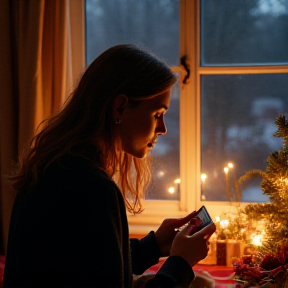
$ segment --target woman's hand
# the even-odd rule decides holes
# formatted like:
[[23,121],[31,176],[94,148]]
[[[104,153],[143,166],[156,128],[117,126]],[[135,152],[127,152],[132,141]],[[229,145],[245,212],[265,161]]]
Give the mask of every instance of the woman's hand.
[[191,221],[193,217],[195,217],[197,212],[193,210],[193,212],[189,214],[183,218],[168,218],[164,220],[158,229],[155,233],[156,240],[159,246],[161,253],[162,257],[171,255],[170,254],[170,250],[175,236],[178,232],[177,229],[179,229],[184,225]]
[[176,235],[174,240],[172,246],[170,254],[172,256],[180,256],[188,262],[192,267],[200,261],[206,257],[209,250],[209,239],[214,232],[216,231],[216,227],[214,223],[212,223],[196,233],[191,235],[191,232],[195,226],[191,223],[190,223],[185,227]]

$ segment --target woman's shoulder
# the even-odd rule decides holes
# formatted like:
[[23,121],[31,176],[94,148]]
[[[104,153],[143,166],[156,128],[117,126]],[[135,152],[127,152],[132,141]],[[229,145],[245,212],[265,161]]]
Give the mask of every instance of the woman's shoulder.
[[96,174],[100,177],[105,177],[103,178],[111,179],[110,178],[106,172],[102,169],[101,169],[99,164],[88,158],[76,155],[65,155],[55,161],[52,165],[53,168],[62,173],[67,173],[71,174],[75,173],[78,174],[82,172],[83,173],[92,173]]
[[86,188],[91,188],[88,190],[95,188],[99,189],[103,188],[113,190],[118,190],[117,186],[113,180],[109,177],[107,173],[91,160],[83,157],[71,155],[66,155],[53,162],[49,167],[43,174],[41,182],[47,185],[68,186],[74,190]]

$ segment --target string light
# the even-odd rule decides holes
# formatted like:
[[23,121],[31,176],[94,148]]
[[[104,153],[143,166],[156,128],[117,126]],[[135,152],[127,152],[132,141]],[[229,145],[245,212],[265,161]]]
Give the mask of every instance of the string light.
[[207,178],[207,175],[204,173],[201,174],[201,179],[204,183]]
[[227,228],[229,224],[229,220],[225,219],[224,220],[220,220],[220,226],[223,228]]
[[228,166],[223,168],[225,169],[223,169],[225,174],[226,174],[230,171],[228,170],[231,169],[234,167],[233,163],[230,162],[226,165]]
[[228,167],[232,169],[234,167],[233,164],[234,163],[229,162],[227,165]]
[[170,194],[174,194],[175,192],[175,188],[174,187],[170,187],[169,189],[168,187],[168,191]]
[[260,234],[253,234],[252,236],[251,234],[251,239],[253,244],[257,246],[261,246],[262,244],[262,235]]
[[157,174],[158,177],[163,177],[165,174],[161,169]]

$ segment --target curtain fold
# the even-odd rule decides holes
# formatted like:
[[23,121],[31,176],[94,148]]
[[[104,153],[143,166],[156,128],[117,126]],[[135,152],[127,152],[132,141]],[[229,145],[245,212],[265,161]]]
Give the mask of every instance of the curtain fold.
[[[16,161],[25,143],[30,140],[40,122],[58,110],[71,90],[78,74],[84,67],[84,44],[77,42],[78,48],[72,48],[73,30],[75,19],[70,15],[82,9],[83,2],[75,0],[50,1],[46,0],[27,0],[23,1],[13,0],[0,0],[0,7],[0,105],[0,227],[0,253],[5,254],[7,245],[8,231],[11,211],[15,197],[15,193],[2,176],[10,172],[12,161]],[[84,36],[84,26],[81,21],[78,26],[83,29],[82,34]],[[79,55],[72,54],[75,49]]]
[[[13,85],[15,75],[12,68],[15,61],[12,56],[15,52],[14,46],[12,42],[11,16],[10,14],[11,8],[8,0],[0,1],[0,27],[1,31],[0,38],[1,36],[0,52],[0,85],[1,89],[0,96],[0,171],[1,175],[10,168],[10,163],[11,159],[15,159],[17,155],[18,146],[17,139],[18,108],[17,101],[18,88]],[[14,199],[14,195],[11,188],[3,181],[1,176],[0,181],[0,215],[1,219],[0,224],[0,253],[3,254],[6,235],[6,232],[8,228],[9,218],[11,207]]]

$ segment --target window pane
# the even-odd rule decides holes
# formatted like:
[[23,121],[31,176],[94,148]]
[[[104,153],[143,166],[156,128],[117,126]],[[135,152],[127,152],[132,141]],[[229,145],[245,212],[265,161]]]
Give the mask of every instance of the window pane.
[[86,54],[87,64],[91,63],[101,52],[112,46],[122,43],[134,43],[146,47],[163,59],[171,66],[176,66],[179,62],[179,0],[143,0],[139,1],[131,0],[86,0]]
[[[282,148],[282,138],[272,137],[277,128],[275,121],[279,114],[288,115],[288,74],[261,74],[253,75],[205,75],[201,77],[201,149],[201,172],[206,174],[207,178],[202,183],[202,200],[217,201],[229,201],[228,195],[230,191],[235,199],[235,191],[233,182],[249,170],[254,169],[266,170],[268,157],[272,152]],[[240,201],[261,202],[269,200],[263,194],[259,184],[260,178],[254,182],[247,181]],[[234,168],[230,168],[226,175],[223,170],[230,161]]]
[[[143,0],[139,1],[131,0],[86,0],[86,64],[88,65],[101,53],[113,45],[124,43],[132,43],[139,44],[147,48],[165,61],[169,66],[177,66],[179,62],[179,0]],[[147,192],[147,199],[167,199],[171,200],[179,199],[179,192],[180,186],[178,183],[174,184],[174,180],[179,178],[179,90],[176,86],[172,93],[171,102],[169,110],[165,116],[165,120],[168,132],[165,136],[160,136],[157,143],[151,153],[153,157],[152,174],[153,177],[152,182]],[[171,194],[167,191],[169,187],[173,187],[175,192]]]
[[281,64],[288,63],[288,0],[201,0],[201,66],[216,66],[244,65]]

